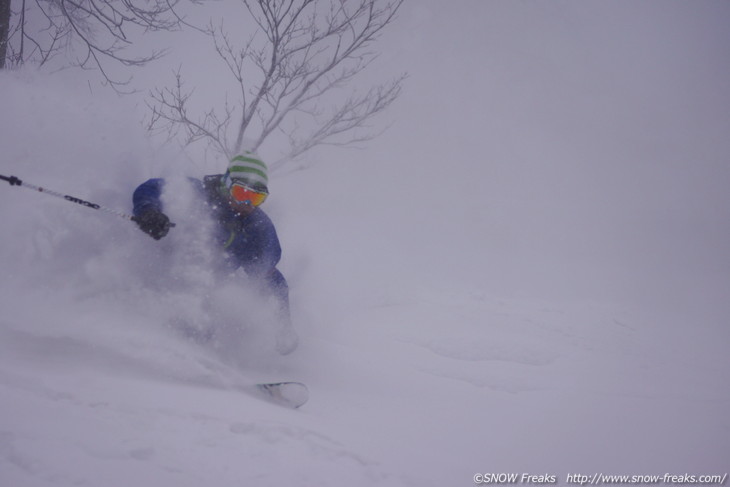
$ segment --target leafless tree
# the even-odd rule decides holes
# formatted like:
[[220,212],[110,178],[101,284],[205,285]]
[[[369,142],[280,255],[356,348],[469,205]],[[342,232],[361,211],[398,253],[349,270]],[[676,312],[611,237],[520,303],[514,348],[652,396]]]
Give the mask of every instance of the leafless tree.
[[244,149],[256,151],[274,133],[284,136],[289,146],[275,166],[291,159],[316,146],[326,144],[346,144],[369,139],[376,135],[366,125],[370,119],[387,108],[399,95],[405,75],[358,93],[349,84],[378,56],[373,45],[393,19],[404,0],[241,0],[255,23],[254,32],[237,44],[221,25],[210,24],[206,31],[212,40],[211,44],[234,80],[235,94],[228,93],[223,106],[196,113],[190,103],[193,92],[186,88],[182,74],[177,71],[174,85],[153,91],[149,103],[152,113],[150,128],[168,130],[171,137],[182,134],[186,144],[204,139],[215,151],[230,157]]
[[5,60],[7,53],[7,47],[9,35],[11,10],[10,0],[0,0],[0,69],[5,68]]
[[133,34],[140,34],[146,31],[175,29],[180,20],[174,12],[174,0],[20,0],[13,6],[10,0],[0,0],[0,69],[32,62],[43,65],[61,51],[76,53],[72,63],[85,68],[98,68],[105,80],[117,88],[126,82],[109,73],[107,61],[115,61],[126,66],[142,65],[160,56],[162,51],[154,51],[141,55],[125,55],[125,48],[131,46]]

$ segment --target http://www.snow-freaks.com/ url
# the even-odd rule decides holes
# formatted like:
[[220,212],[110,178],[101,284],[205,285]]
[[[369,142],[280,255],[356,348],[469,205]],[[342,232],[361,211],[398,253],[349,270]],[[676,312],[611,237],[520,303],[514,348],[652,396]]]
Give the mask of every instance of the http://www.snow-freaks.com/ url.
[[602,485],[695,485],[715,485],[722,486],[726,485],[728,474],[670,474],[671,473],[634,475],[614,475],[599,473],[588,474],[570,473],[563,477],[555,474],[507,473],[475,473],[473,478],[474,483],[478,485],[489,484],[503,485],[508,484],[563,484],[584,486],[589,485],[593,486]]

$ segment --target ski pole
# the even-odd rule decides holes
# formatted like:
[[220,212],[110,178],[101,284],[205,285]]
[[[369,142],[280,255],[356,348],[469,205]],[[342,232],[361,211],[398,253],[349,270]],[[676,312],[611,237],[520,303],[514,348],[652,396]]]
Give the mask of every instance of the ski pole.
[[[104,211],[128,220],[136,221],[136,217],[123,212],[108,208],[73,196],[67,195],[41,187],[26,183],[14,176],[6,176],[0,175],[0,179],[7,181],[12,186],[21,186],[31,190],[41,192],[75,203],[94,209]],[[175,224],[171,222],[170,226],[175,226]]]

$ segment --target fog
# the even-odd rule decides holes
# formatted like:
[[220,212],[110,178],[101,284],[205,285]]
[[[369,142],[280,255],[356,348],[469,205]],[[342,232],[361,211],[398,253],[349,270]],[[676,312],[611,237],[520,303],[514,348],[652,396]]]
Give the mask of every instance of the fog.
[[[407,71],[402,97],[372,125],[382,136],[355,148],[320,147],[270,175],[271,195],[263,207],[276,224],[284,252],[280,267],[290,283],[293,321],[302,342],[297,352],[283,358],[271,352],[265,328],[250,324],[240,333],[236,324],[261,313],[245,282],[215,283],[196,242],[203,232],[184,185],[177,186],[167,210],[178,225],[159,243],[120,218],[16,187],[0,187],[0,262],[0,483],[34,486],[99,485],[222,485],[393,486],[473,484],[477,472],[551,474],[562,485],[570,474],[724,474],[727,453],[729,265],[730,101],[730,3],[717,1],[438,1],[407,1],[378,46],[380,57],[351,88],[361,89]],[[149,177],[177,178],[221,172],[226,162],[206,155],[201,144],[185,147],[143,129],[149,91],[172,81],[172,71],[181,68],[195,88],[194,106],[213,106],[225,98],[226,72],[194,32],[144,36],[148,47],[175,44],[165,59],[134,72],[135,95],[117,96],[87,72],[29,68],[0,74],[0,172],[128,213],[134,187]],[[241,391],[254,382],[297,379],[310,387],[310,402],[293,412]],[[181,320],[231,334],[222,347],[197,343],[176,325]],[[235,6],[219,3],[189,9],[192,21]],[[278,156],[275,143],[261,152],[266,161]]]
[[[730,98],[725,90],[730,73],[730,36],[724,26],[730,14],[730,6],[721,2],[496,2],[463,2],[447,7],[435,2],[405,5],[401,23],[404,33],[391,33],[383,56],[386,67],[409,71],[408,88],[394,111],[395,125],[377,144],[403,162],[401,196],[420,200],[424,212],[442,218],[466,201],[478,203],[479,213],[457,216],[452,232],[473,244],[473,260],[491,285],[517,292],[564,292],[665,305],[694,302],[693,311],[723,305],[728,289],[728,206]],[[433,200],[433,191],[418,184],[426,179],[450,196],[445,201]],[[429,166],[421,161],[440,161]]]

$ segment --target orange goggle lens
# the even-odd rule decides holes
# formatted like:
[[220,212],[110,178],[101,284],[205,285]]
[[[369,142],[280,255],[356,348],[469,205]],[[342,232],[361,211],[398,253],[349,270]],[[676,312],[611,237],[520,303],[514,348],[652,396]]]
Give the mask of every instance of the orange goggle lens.
[[259,192],[253,190],[245,186],[238,184],[233,184],[230,189],[230,193],[233,199],[239,202],[250,204],[255,207],[261,205],[267,197],[267,193]]

